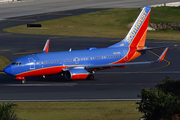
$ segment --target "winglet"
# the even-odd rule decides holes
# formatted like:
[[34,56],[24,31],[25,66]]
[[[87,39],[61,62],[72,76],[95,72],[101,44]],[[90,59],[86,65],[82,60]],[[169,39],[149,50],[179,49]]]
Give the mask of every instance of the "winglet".
[[49,38],[46,42],[45,47],[44,45],[43,53],[48,53],[49,49],[49,44],[50,40]]
[[161,62],[164,58],[167,52],[168,48],[167,46],[166,48],[161,55],[156,62]]

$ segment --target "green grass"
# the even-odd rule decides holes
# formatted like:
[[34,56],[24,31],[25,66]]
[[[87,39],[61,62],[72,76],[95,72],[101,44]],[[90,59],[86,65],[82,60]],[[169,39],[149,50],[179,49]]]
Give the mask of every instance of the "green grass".
[[18,105],[18,107],[16,107],[16,112],[21,119],[24,120],[138,120],[142,115],[136,108],[137,106],[134,101],[113,101],[111,102],[16,102],[14,103]]
[[176,23],[180,24],[180,7],[155,7],[157,8],[152,8],[152,10],[150,18],[150,22],[158,24],[159,23]]
[[[39,22],[38,23],[42,24],[43,27],[38,29],[39,28],[29,28],[25,25],[14,27],[4,29],[4,31],[9,32],[17,33],[30,34],[54,35],[76,36],[97,37],[119,38],[124,38],[130,29],[127,26],[131,23],[135,21],[141,10],[138,8],[118,8],[116,9],[105,10],[74,16],[66,17],[64,18],[45,21]],[[180,24],[180,8],[178,7],[158,7],[156,8],[152,8],[151,14],[150,17],[150,22],[158,24],[159,23],[175,23]],[[179,40],[180,38],[180,31],[165,30],[159,31],[160,30],[156,31],[148,31],[147,38],[148,39],[173,40]]]
[[6,66],[10,64],[10,61],[5,57],[0,55],[0,70],[2,71]]

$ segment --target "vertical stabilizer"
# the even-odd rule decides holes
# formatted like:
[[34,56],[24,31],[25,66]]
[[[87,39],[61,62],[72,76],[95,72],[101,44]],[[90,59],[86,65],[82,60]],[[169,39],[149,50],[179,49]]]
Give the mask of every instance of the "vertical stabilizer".
[[148,7],[144,7],[136,20],[126,37],[120,42],[115,44],[109,47],[119,47],[123,46],[128,47],[143,47],[145,44],[146,37],[148,24],[149,23],[149,19],[151,8],[150,6],[146,6]]

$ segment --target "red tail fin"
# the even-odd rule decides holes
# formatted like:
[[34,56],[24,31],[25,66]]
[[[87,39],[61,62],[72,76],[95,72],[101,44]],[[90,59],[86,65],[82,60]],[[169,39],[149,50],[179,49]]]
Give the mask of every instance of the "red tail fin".
[[109,47],[118,47],[122,46],[129,47],[144,47],[146,38],[147,30],[149,19],[151,8],[150,6],[146,6],[148,7],[144,7],[143,9],[136,20],[134,24],[127,35],[124,39],[124,40]]

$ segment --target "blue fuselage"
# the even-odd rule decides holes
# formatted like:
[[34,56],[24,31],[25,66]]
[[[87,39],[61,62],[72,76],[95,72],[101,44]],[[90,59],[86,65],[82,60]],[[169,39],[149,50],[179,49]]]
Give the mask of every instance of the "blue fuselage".
[[[128,59],[128,57],[127,54],[128,54],[129,48],[121,47],[113,48],[102,48],[98,49],[94,48],[89,48],[86,50],[81,50],[67,51],[61,52],[43,53],[30,55],[22,57],[19,58],[15,60],[5,69],[6,73],[8,73],[14,76],[16,76],[22,73],[26,73],[30,71],[33,71],[41,69],[64,66],[77,66],[92,65],[111,64],[117,62],[126,56],[127,58],[127,59],[124,59],[124,62],[127,62]],[[41,72],[40,74],[37,75],[41,75]],[[56,72],[58,71],[53,71]]]

